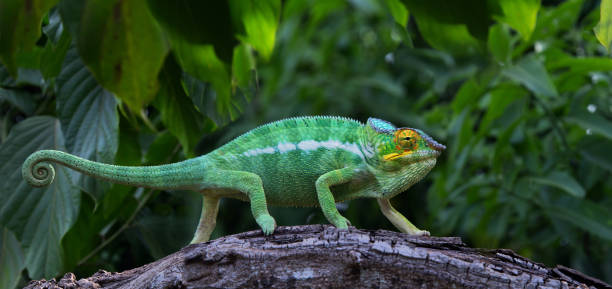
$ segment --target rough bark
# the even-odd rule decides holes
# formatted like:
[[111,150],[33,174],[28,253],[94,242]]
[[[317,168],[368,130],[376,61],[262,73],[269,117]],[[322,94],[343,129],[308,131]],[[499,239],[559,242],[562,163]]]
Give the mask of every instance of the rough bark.
[[339,230],[330,226],[311,225],[291,227],[279,227],[273,235],[265,237],[258,230],[225,237],[201,244],[190,245],[175,253],[155,262],[130,270],[119,273],[100,271],[88,278],[77,280],[73,273],[68,273],[59,281],[31,281],[27,288],[123,288],[362,288],[612,288],[608,284],[566,267],[547,268],[505,249],[490,250],[469,248],[458,237],[411,237],[398,232],[357,230],[359,229]]

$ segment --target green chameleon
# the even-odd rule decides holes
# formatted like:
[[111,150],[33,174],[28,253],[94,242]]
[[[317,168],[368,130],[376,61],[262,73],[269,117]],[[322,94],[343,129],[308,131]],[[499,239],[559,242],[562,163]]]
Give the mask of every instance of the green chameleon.
[[434,166],[437,158],[445,148],[422,131],[411,128],[398,128],[386,121],[370,117],[365,125],[349,118],[326,116],[315,116],[284,119],[261,126],[241,136],[206,155],[176,163],[166,165],[133,167],[104,164],[86,160],[64,152],[51,150],[42,150],[31,154],[22,166],[23,178],[34,187],[48,186],[53,180],[55,172],[49,162],[55,162],[91,176],[116,183],[164,190],[187,189],[203,193],[203,206],[200,221],[191,243],[207,241],[215,226],[220,198],[226,197],[249,201],[253,217],[266,235],[273,233],[277,223],[268,211],[267,205],[286,206],[320,206],[327,220],[338,228],[347,228],[350,222],[338,212],[335,203],[363,197],[376,198],[384,215],[402,232],[414,235],[429,235],[429,232],[419,229],[391,206],[389,199],[407,189],[425,176]]

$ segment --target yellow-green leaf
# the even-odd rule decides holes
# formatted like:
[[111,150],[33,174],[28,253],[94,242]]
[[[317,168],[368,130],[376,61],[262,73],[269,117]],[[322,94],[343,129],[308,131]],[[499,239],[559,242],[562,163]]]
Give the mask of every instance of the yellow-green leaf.
[[255,61],[250,48],[248,45],[242,44],[235,47],[233,53],[232,68],[232,72],[233,78],[238,86],[242,88],[247,88],[251,81],[252,77],[252,73],[255,68]]
[[245,29],[246,35],[238,37],[243,41],[250,44],[259,52],[262,58],[266,60],[270,58],[274,47],[276,36],[276,32],[280,16],[281,5],[280,0],[232,0],[231,5],[232,13],[240,16]]
[[608,51],[610,49],[610,45],[612,41],[612,0],[601,0],[600,9],[600,19],[599,23],[595,26],[594,30],[596,37],[601,44],[605,46]]
[[537,14],[540,7],[540,0],[501,0],[499,3],[503,12],[503,16],[498,19],[507,24],[514,29],[526,40],[530,38],[536,26]]
[[407,9],[403,3],[399,0],[385,0],[387,7],[389,10],[394,19],[400,26],[404,27],[407,25],[409,17],[409,13]]

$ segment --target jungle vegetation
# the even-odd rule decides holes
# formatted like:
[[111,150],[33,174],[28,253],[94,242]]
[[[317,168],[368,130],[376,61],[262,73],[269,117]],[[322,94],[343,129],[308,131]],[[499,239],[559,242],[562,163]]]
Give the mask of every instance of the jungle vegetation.
[[[393,200],[393,204],[418,226],[437,236],[459,236],[472,247],[509,248],[526,257],[550,266],[560,263],[612,283],[612,60],[609,48],[612,40],[612,0],[469,0],[465,1],[369,0],[256,0],[203,1],[113,0],[0,0],[0,216],[0,288],[12,288],[33,279],[53,278],[71,270],[82,278],[100,269],[115,271],[133,268],[175,252],[189,242],[199,217],[200,197],[196,192],[167,192],[113,185],[56,166],[57,178],[49,188],[32,188],[21,179],[21,165],[27,156],[38,149],[59,149],[96,161],[126,165],[152,165],[178,161],[202,155],[258,125],[283,118],[304,115],[340,115],[364,121],[371,115],[399,125],[420,128],[448,147],[431,173],[422,181]],[[233,200],[223,200],[213,238],[257,228],[247,204]],[[371,199],[339,204],[342,213],[358,228],[394,230]],[[327,223],[319,208],[274,208],[270,211],[280,225]]]

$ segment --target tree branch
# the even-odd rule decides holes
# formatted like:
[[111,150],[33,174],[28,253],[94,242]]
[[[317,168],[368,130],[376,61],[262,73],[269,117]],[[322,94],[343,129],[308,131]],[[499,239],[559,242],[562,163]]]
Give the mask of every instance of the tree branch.
[[278,227],[274,234],[266,237],[258,230],[224,237],[205,243],[190,245],[177,252],[155,262],[130,270],[119,273],[100,271],[88,278],[79,280],[70,272],[59,281],[31,281],[26,288],[109,288],[237,288],[285,288],[289,287],[308,288],[490,288],[612,288],[608,284],[566,267],[547,268],[505,249],[490,250],[469,248],[458,237],[413,237],[397,232],[359,230],[351,227],[347,230],[339,230],[330,226],[316,225],[289,227]]

